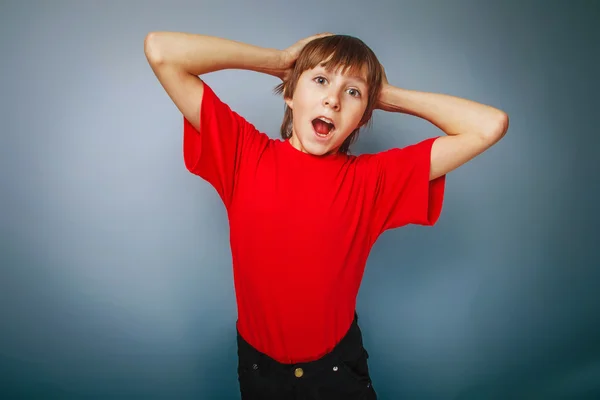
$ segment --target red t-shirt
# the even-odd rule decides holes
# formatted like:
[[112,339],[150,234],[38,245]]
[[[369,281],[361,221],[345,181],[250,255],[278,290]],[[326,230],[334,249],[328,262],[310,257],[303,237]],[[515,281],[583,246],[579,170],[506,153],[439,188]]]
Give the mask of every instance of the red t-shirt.
[[184,118],[183,154],[186,168],[212,185],[221,197],[228,214],[234,281],[238,313],[237,327],[243,338],[258,350],[283,363],[295,363],[315,360],[332,350],[347,331],[354,317],[356,299],[369,253],[378,236],[386,230],[409,224],[433,225],[440,215],[444,194],[445,176],[429,181],[431,138],[414,145],[373,154],[354,156],[342,154],[319,157],[296,150],[287,140],[271,139],[223,103],[206,83],[200,109],[200,133]]

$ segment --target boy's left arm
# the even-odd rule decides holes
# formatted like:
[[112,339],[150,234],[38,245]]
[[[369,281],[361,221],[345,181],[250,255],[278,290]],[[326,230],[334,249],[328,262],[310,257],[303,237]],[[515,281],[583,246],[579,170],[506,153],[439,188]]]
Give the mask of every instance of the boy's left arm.
[[501,139],[507,131],[510,122],[506,113],[495,108],[469,100],[444,94],[422,92],[398,88],[389,84],[384,74],[381,92],[377,108],[391,112],[399,112],[419,117],[427,120],[442,130],[447,136],[436,139],[432,146],[431,155],[430,181],[448,173],[469,161],[489,148]]

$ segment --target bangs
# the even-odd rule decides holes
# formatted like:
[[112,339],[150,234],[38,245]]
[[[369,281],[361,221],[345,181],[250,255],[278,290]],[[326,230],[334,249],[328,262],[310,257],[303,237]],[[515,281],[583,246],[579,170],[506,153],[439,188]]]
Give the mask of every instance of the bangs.
[[361,40],[354,37],[342,35],[335,35],[318,39],[308,44],[305,49],[305,54],[300,61],[298,66],[301,71],[314,68],[320,65],[329,71],[335,71],[340,70],[341,73],[364,77],[371,87],[377,80],[380,74],[379,70],[380,68],[379,63],[374,53]]

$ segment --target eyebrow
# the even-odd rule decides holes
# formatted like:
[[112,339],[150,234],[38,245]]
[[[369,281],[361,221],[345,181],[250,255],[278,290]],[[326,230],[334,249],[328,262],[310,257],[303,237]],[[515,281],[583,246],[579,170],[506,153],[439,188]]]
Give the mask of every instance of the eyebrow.
[[368,86],[368,84],[367,82],[362,76],[358,75],[346,75],[349,79],[356,80],[362,83],[366,86]]

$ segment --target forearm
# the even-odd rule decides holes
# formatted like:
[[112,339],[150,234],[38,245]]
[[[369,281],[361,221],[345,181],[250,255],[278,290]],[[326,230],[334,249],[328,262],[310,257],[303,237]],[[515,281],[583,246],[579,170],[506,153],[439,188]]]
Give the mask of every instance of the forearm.
[[278,75],[282,67],[281,51],[274,49],[269,49],[227,39],[204,35],[176,32],[153,32],[146,37],[145,46],[145,52],[150,61],[155,64],[166,64],[179,66],[187,72],[194,75],[201,75],[225,69],[244,69],[274,75]]
[[442,94],[415,91],[398,88],[387,84],[382,90],[380,108],[386,111],[405,113],[425,119],[433,124],[449,135],[466,134],[494,135],[502,135],[506,132],[508,121],[506,114],[496,108],[458,97]]

